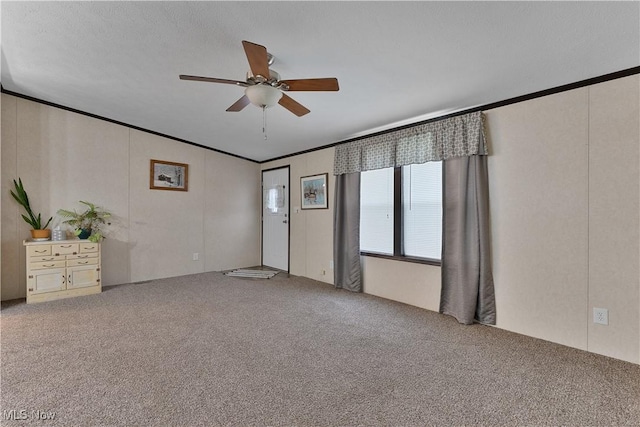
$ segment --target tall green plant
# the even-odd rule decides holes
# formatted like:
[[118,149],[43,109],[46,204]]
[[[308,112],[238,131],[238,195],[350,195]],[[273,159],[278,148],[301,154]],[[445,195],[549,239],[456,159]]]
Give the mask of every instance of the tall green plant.
[[52,219],[51,216],[44,226],[42,226],[42,221],[40,212],[36,217],[31,208],[29,199],[27,194],[22,183],[21,179],[19,177],[19,181],[13,180],[15,192],[11,189],[10,192],[13,197],[26,211],[29,216],[28,217],[22,214],[22,218],[35,230],[46,229]]

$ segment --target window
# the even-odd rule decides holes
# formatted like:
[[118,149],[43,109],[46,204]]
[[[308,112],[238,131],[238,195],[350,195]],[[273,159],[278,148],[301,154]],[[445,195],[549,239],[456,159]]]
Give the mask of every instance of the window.
[[279,208],[284,207],[284,186],[278,184],[277,186],[270,188],[264,190],[264,209],[268,210],[272,213],[277,213]]
[[404,255],[424,258],[441,259],[442,235],[442,175],[441,162],[429,162],[425,164],[402,166],[402,188],[403,240]]
[[361,251],[365,252],[409,259],[440,260],[442,241],[442,162],[429,162],[429,163],[361,172],[361,208],[360,239]]
[[363,172],[361,174],[361,197],[360,232],[360,242],[361,250],[392,255],[394,250],[394,168],[388,168]]

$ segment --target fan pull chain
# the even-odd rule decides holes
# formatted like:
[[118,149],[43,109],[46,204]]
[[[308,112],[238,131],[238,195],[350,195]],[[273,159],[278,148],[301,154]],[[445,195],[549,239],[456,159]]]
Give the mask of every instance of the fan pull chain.
[[262,107],[263,113],[263,129],[264,140],[267,140],[267,131],[266,112],[266,106],[263,105]]

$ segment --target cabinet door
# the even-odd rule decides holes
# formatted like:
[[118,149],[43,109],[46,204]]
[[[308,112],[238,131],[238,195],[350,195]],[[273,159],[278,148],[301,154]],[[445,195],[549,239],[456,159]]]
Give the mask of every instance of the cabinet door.
[[65,268],[55,268],[50,269],[31,271],[27,280],[27,285],[28,293],[33,294],[37,294],[65,290],[66,288]]
[[72,289],[93,286],[99,285],[100,281],[100,275],[99,270],[96,265],[87,265],[85,266],[73,266],[67,268],[67,288]]

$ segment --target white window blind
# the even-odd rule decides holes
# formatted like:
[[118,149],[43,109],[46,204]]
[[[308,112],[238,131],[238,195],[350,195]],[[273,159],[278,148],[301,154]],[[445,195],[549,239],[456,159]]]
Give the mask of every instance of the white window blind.
[[388,168],[361,172],[361,203],[360,226],[360,251],[376,252],[386,254],[393,254],[394,219],[393,215],[394,207],[394,168]]
[[442,162],[428,162],[428,163],[403,166],[402,176],[403,195],[402,199],[403,223],[403,249],[404,255],[435,259],[441,259],[442,236]]

